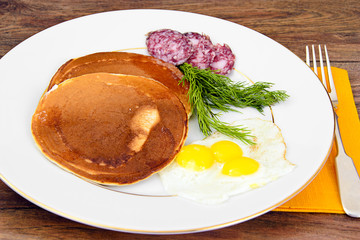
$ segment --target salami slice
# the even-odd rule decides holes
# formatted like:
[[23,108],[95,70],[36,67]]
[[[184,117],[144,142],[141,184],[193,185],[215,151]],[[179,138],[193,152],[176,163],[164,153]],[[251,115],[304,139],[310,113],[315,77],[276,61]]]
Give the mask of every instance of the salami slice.
[[155,31],[149,33],[146,42],[147,47],[149,54],[166,62],[171,63],[175,65],[179,65],[183,63],[188,60],[188,58],[192,55],[193,51],[193,47],[190,40],[181,33],[180,32],[168,29],[163,29]]
[[189,32],[184,34],[191,42],[193,46],[194,50],[193,54],[190,57],[186,62],[190,64],[194,67],[198,67],[200,69],[205,69],[210,67],[210,63],[214,60],[215,54],[214,47],[209,37],[195,32]]
[[234,65],[235,61],[235,56],[228,45],[226,44],[223,45],[217,44],[215,46],[215,54],[216,54],[214,59],[210,65],[211,70],[215,70],[219,71],[217,72],[218,74],[227,75],[232,69]]

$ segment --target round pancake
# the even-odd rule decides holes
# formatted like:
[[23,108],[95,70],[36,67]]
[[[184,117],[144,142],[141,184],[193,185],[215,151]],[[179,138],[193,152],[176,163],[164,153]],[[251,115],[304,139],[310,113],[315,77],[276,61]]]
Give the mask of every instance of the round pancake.
[[70,60],[60,67],[51,80],[47,90],[50,90],[55,84],[59,84],[65,80],[86,74],[100,72],[141,76],[154,79],[162,83],[174,92],[182,102],[189,116],[191,113],[191,106],[187,95],[189,87],[188,81],[183,85],[179,83],[183,76],[182,72],[178,68],[171,64],[150,56],[126,52],[99,52]]
[[51,160],[60,166],[80,176],[102,184],[120,185],[133,183],[146,178],[160,170],[171,162],[182,146],[187,135],[188,125],[187,114],[183,105],[176,95],[164,85],[154,80],[145,77],[104,73],[95,73],[85,75],[67,80],[43,95],[32,118],[32,134],[41,151]]

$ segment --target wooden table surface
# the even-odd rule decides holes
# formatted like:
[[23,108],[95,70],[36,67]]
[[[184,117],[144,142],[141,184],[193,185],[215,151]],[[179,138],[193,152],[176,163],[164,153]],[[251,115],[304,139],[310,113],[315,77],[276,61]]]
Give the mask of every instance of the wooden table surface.
[[[257,1],[233,0],[184,1],[170,0],[157,1],[143,0],[126,1],[102,0],[90,0],[86,1],[74,0],[53,1],[33,0],[0,0],[0,58],[22,41],[38,32],[61,22],[85,15],[113,10],[130,9],[166,9],[186,11],[208,15],[228,20],[248,27],[266,35],[280,43],[292,51],[301,58],[305,57],[304,45],[313,44],[327,44],[333,65],[348,70],[350,80],[358,113],[360,112],[360,0],[261,0]],[[200,233],[172,236],[171,239],[262,239],[266,238],[287,239],[360,239],[360,219],[355,219],[340,214],[298,213],[270,212],[252,220],[226,228]],[[21,197],[0,181],[0,239],[170,239],[167,235],[157,236],[123,233],[100,229],[74,222],[48,212],[38,207]]]

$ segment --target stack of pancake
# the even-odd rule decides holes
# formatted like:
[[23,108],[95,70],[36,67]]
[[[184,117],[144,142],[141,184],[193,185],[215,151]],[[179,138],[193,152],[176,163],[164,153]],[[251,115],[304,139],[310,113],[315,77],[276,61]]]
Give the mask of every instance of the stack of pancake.
[[79,176],[102,184],[119,185],[130,184],[144,179],[161,170],[171,162],[184,144],[188,129],[188,120],[191,110],[187,95],[188,85],[178,85],[182,77],[182,73],[174,66],[152,57],[138,54],[122,52],[103,52],[72,59],[59,68],[42,97],[32,119],[32,134],[39,148],[49,159],[63,168]]

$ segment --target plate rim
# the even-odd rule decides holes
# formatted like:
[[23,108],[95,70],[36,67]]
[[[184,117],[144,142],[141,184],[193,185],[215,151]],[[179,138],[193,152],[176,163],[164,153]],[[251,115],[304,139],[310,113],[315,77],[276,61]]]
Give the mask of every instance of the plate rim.
[[[252,215],[220,224],[205,227],[182,230],[167,230],[163,231],[153,230],[155,231],[123,228],[116,226],[106,225],[90,221],[62,212],[47,205],[30,196],[13,184],[0,172],[0,179],[9,187],[23,197],[38,206],[48,211],[63,217],[80,223],[102,228],[107,229],[132,233],[157,234],[168,234],[191,233],[212,230],[233,225],[242,222],[249,220],[268,212],[286,202],[295,196],[305,188],[316,176],[324,166],[330,154],[333,144],[333,142],[329,147],[326,155],[321,164],[316,171],[306,183],[292,194],[278,203]],[[280,45],[284,48],[289,50],[281,44],[261,33],[239,24],[223,19],[202,14],[182,11],[175,10],[155,9],[130,9],[126,10],[118,10],[96,13],[83,16],[72,19],[56,24],[37,33],[22,41],[14,47],[1,58],[0,63],[11,52],[25,41],[51,28],[55,28],[59,25],[73,21],[78,19],[90,17],[94,15],[98,15],[111,13],[115,13],[127,11],[157,11],[166,12],[173,11],[182,13],[200,15],[232,23],[260,34],[271,40],[275,43]],[[335,116],[333,113],[333,136],[335,129]],[[328,95],[330,104],[332,103]],[[297,55],[293,54],[295,56],[300,59]]]

